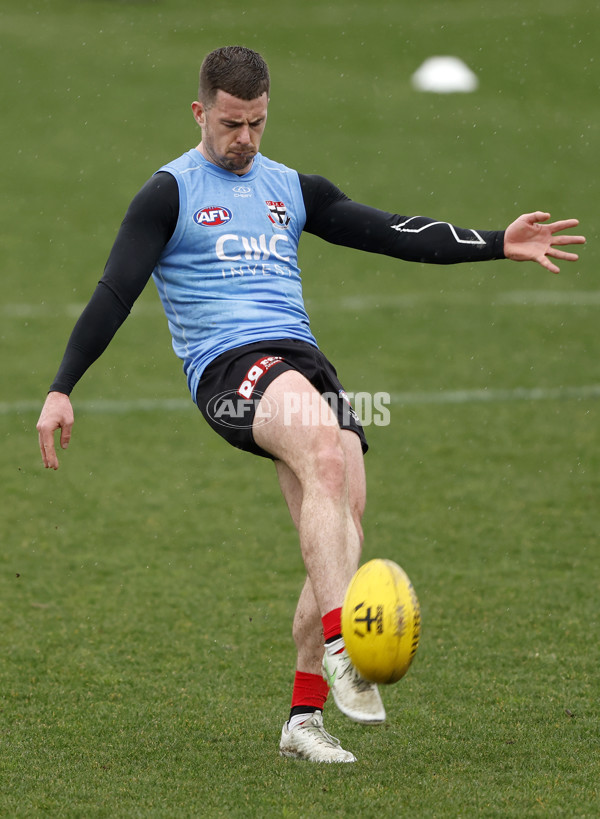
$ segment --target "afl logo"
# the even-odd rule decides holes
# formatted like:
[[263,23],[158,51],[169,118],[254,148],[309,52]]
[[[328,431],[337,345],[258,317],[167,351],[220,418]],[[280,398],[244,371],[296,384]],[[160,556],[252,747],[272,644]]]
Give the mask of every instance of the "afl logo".
[[209,227],[226,225],[232,218],[232,212],[227,208],[219,206],[211,206],[200,209],[194,214],[193,218],[196,224]]

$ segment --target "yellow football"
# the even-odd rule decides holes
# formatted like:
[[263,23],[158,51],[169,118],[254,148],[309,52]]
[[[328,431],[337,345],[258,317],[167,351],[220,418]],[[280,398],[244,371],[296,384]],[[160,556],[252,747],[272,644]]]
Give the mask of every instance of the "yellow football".
[[402,568],[392,561],[385,559],[374,559],[363,565],[352,578],[346,593],[342,609],[342,633],[349,656],[354,666],[365,679],[378,683],[389,684],[396,682],[407,672],[418,648],[421,623],[419,602],[409,578]]

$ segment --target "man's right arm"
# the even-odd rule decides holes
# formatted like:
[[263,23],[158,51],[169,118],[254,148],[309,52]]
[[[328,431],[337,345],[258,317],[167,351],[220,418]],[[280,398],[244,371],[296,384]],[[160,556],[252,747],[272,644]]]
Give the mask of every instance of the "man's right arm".
[[108,259],[103,275],[86,307],[75,325],[57,374],[50,389],[69,395],[77,382],[89,367],[103,352],[129,314],[134,303],[146,285],[161,254],[176,227],[179,205],[177,182],[172,175],[164,172],[152,177],[133,199],[122,223]]
[[105,268],[104,273],[85,309],[75,325],[56,376],[52,384],[37,425],[43,462],[47,468],[59,468],[54,443],[54,432],[61,428],[61,445],[64,449],[70,440],[73,417],[69,396],[75,385],[92,363],[102,354],[125,319],[148,281],[155,266],[177,223],[179,207],[178,184],[171,174],[162,172],[155,175],[146,183],[133,200],[122,223]]

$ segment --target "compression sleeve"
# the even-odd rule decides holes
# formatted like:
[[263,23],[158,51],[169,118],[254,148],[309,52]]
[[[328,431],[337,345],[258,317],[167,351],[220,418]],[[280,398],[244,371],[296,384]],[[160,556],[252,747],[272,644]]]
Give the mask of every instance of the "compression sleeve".
[[70,394],[75,385],[89,367],[103,352],[129,314],[134,303],[148,281],[163,249],[169,240],[176,226],[179,209],[179,196],[177,182],[171,174],[161,171],[150,178],[131,202],[113,245],[103,275],[73,330],[60,366],[50,390]]
[[407,217],[382,211],[353,201],[331,182],[320,176],[299,174],[307,217],[304,230],[335,244],[386,255],[408,261],[442,264],[488,260],[504,258],[504,231],[477,230],[460,228],[446,222],[420,216]]

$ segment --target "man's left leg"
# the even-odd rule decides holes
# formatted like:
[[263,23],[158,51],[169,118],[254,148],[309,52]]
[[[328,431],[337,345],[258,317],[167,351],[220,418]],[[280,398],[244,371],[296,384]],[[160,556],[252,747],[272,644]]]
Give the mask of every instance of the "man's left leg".
[[[293,625],[293,634],[297,650],[297,670],[309,673],[321,674],[323,651],[322,621],[309,578],[307,577],[298,602]],[[362,520],[366,501],[366,482],[363,456],[359,438],[355,433],[348,430],[342,430],[341,433],[348,466],[348,486],[349,504],[353,520],[358,536],[359,551],[353,557],[355,571],[358,567],[363,540]],[[299,528],[300,512],[302,501],[302,489],[299,481],[286,464],[281,461],[275,461],[280,486],[296,528]]]
[[[324,664],[323,623],[309,578],[307,577],[298,602],[293,625],[293,635],[297,650],[297,661],[290,716],[288,726],[292,729],[306,723],[310,727],[310,718],[316,712],[322,712],[330,688],[324,679],[323,668],[338,667],[345,690],[339,693],[333,686],[334,699],[342,711],[355,720],[375,724],[383,721],[385,717],[383,706],[374,686],[365,683],[354,672],[340,639],[341,626],[338,612],[337,627],[333,628],[331,647],[331,651],[336,652]],[[349,504],[358,536],[359,550],[353,558],[357,569],[363,540],[362,521],[366,498],[366,484],[363,455],[359,437],[353,432],[344,429],[341,433],[348,465],[348,484]],[[275,461],[280,485],[294,523],[298,527],[302,498],[301,485],[292,471],[282,461]],[[371,710],[365,714],[365,706]],[[349,700],[349,711],[346,706]]]

